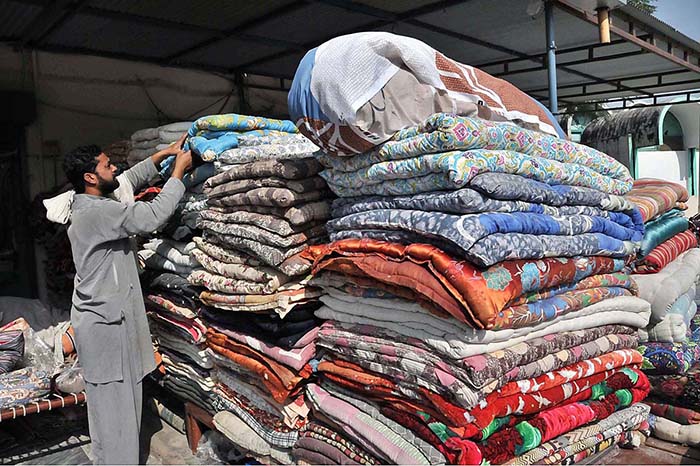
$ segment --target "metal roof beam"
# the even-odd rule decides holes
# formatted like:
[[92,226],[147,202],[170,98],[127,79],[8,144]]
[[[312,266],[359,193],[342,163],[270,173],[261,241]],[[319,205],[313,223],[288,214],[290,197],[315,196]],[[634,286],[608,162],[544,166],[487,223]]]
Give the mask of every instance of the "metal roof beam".
[[[688,54],[684,55],[689,59],[684,59],[676,56],[661,48],[656,45],[655,35],[661,36],[661,33],[652,35],[652,41],[648,42],[622,28],[611,24],[610,31],[618,36],[675,64],[683,67],[690,71],[700,73],[700,67],[691,63]],[[598,25],[597,17],[585,11],[579,9],[565,0],[555,0],[558,7],[563,10],[592,24]],[[630,21],[627,28],[632,31],[636,29],[633,21]],[[663,36],[665,41],[669,43],[675,42],[670,38]]]
[[[700,84],[700,78],[695,78],[697,79],[692,79],[674,82],[665,83],[646,86],[638,88],[640,90],[658,89],[666,87],[670,87],[678,85]],[[568,98],[577,98],[591,96],[619,93],[621,91],[618,89],[608,90],[595,91],[587,92],[585,89],[581,94],[567,95],[564,97]]]
[[79,10],[85,6],[88,0],[83,0],[76,2],[69,0],[60,0],[45,5],[41,13],[28,25],[24,29],[20,34],[22,46],[41,44],[45,38],[76,14]]
[[[628,42],[623,39],[619,39],[606,44],[602,44],[598,43],[562,49],[557,48],[557,56],[584,51],[588,51],[589,58],[593,58],[595,49],[606,48],[617,45],[625,44]],[[544,62],[546,58],[546,52],[528,55],[528,58],[515,58],[481,63],[473,65],[481,69],[490,67],[499,66],[509,67],[509,65],[519,62],[530,61]],[[646,39],[651,36],[645,35]]]
[[[278,17],[283,14],[291,12],[305,6],[305,2],[297,2],[291,5],[284,5],[254,19],[242,25],[219,32],[212,37],[176,52],[165,58],[166,62],[171,63],[175,62],[177,59],[196,51],[231,38],[240,38],[246,40],[256,36],[246,35],[243,31],[253,28],[265,22]],[[288,49],[299,50],[303,48],[303,44],[299,44],[291,41],[281,41],[275,40],[274,44],[267,43],[269,45],[282,46]]]
[[[649,107],[653,107],[684,104],[687,103],[700,103],[700,92],[694,91],[679,91],[681,92],[671,93],[654,97],[652,103],[645,104],[636,102],[633,101],[646,98],[644,97],[634,97],[636,96],[618,98],[605,101],[605,103],[622,103],[623,107],[604,108],[604,110],[611,111],[615,111],[628,110],[632,108]],[[676,97],[678,96],[686,96],[685,100],[677,102],[659,102],[659,99],[667,97]],[[560,112],[560,115],[584,113],[591,113],[598,110],[578,110],[576,111],[566,111]],[[629,103],[635,103],[634,107],[628,106]]]
[[[557,63],[557,67],[564,69],[569,66],[573,66],[618,59],[641,55],[648,53],[646,50],[638,50],[636,51],[626,52],[618,54],[602,56],[591,59],[588,58],[584,59],[574,60],[566,62]],[[546,66],[542,65],[543,66],[529,68],[525,68],[513,70],[509,70],[498,73],[491,74],[496,77],[500,77],[546,70]]]
[[[405,12],[394,15],[394,19],[380,19],[364,25],[337,32],[321,39],[308,42],[303,45],[306,50],[314,48],[339,35],[344,35],[371,30],[399,22],[405,21],[417,16],[425,15],[439,9],[444,9],[470,1],[472,0],[444,0],[412,9]],[[247,68],[279,58],[283,57],[297,50],[292,49],[287,49],[282,51],[264,56],[239,65],[230,72],[241,71],[246,71]]]
[[[657,78],[657,85],[662,84],[663,77],[673,75],[687,73],[690,71],[683,69],[681,70],[676,70],[658,73],[622,77],[609,80],[609,83],[598,83],[591,81],[582,82],[573,84],[562,85],[558,86],[558,89],[569,89],[594,85],[598,85],[637,80],[644,79]],[[544,87],[525,90],[522,92],[531,93],[546,92],[548,88]],[[668,83],[668,85],[675,84],[673,83]],[[646,86],[637,86],[640,87],[648,87]]]

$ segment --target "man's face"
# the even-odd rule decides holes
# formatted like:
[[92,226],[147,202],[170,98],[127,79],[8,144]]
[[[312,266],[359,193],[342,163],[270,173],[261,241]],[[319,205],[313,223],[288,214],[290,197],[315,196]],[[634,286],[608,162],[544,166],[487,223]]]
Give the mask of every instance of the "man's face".
[[116,178],[118,168],[113,165],[106,154],[102,153],[97,158],[97,165],[94,174],[86,174],[85,177],[86,181],[96,186],[100,191],[102,195],[109,195],[119,187],[119,182]]

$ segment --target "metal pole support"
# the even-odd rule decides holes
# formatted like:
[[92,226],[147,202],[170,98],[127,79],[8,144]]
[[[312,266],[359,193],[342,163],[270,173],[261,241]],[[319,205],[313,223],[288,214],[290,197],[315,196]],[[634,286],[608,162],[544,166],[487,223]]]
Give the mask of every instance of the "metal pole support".
[[546,30],[547,52],[548,85],[549,103],[550,111],[554,114],[558,113],[557,79],[556,70],[556,48],[554,32],[554,14],[553,10],[554,6],[552,0],[545,0],[545,16]]

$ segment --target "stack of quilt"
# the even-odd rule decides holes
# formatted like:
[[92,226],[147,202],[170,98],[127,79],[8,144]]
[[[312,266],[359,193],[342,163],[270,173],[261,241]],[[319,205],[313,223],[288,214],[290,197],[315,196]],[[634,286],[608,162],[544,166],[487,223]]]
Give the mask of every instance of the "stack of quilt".
[[644,357],[643,369],[649,376],[652,386],[652,396],[647,402],[651,408],[653,434],[662,439],[675,442],[696,445],[700,444],[700,428],[694,426],[700,419],[700,405],[693,402],[692,395],[680,396],[697,371],[700,363],[700,333],[698,325],[696,290],[700,274],[700,251],[696,235],[683,213],[688,196],[686,188],[675,183],[652,179],[643,179],[634,181],[634,187],[625,197],[639,207],[645,223],[645,234],[635,267],[634,279],[639,285],[640,297],[651,304],[651,316],[649,326],[639,331],[641,345],[638,349]]
[[192,124],[191,122],[177,122],[153,128],[149,128],[138,130],[130,136],[131,146],[126,160],[130,167],[132,166],[156,153],[156,152],[166,148],[171,144],[179,140],[183,133],[189,130]]
[[206,336],[207,328],[198,316],[200,305],[197,299],[200,290],[194,287],[188,282],[187,277],[193,269],[194,261],[190,254],[196,245],[192,242],[178,242],[162,235],[146,242],[138,257],[143,261],[146,271],[141,279],[144,284],[144,298],[150,328],[161,364],[160,369],[162,376],[159,381],[162,385],[183,400],[189,401],[210,412],[214,411],[212,405],[214,383],[209,375],[213,365],[212,358],[206,351]]
[[[625,439],[642,426],[647,408],[639,405],[650,389],[642,369],[636,330],[647,326],[651,305],[637,297],[638,291],[627,267],[643,238],[643,221],[639,210],[622,196],[632,188],[631,176],[622,165],[596,150],[514,125],[449,114],[436,114],[420,125],[397,132],[392,140],[364,154],[343,157],[326,152],[318,158],[326,168],[320,174],[339,198],[333,204],[328,230],[332,244],[311,246],[304,254],[314,261],[312,284],[324,288],[323,305],[315,314],[324,320],[316,344],[325,351],[317,368],[319,382],[306,388],[315,426],[327,433],[303,435],[294,451],[297,460],[327,464],[347,461],[347,450],[362,461],[407,464],[465,464],[550,461],[553,446],[585,434],[588,443],[573,446],[554,462],[571,462],[588,450]],[[328,442],[336,434],[344,443]]]
[[312,372],[310,362],[316,353],[315,340],[320,322],[313,313],[319,306],[320,289],[307,285],[311,262],[299,255],[309,244],[328,241],[324,224],[328,218],[330,192],[319,174],[321,166],[314,156],[319,148],[297,133],[292,122],[232,114],[199,118],[190,130],[189,147],[206,162],[215,167],[216,173],[203,182],[203,198],[190,199],[190,209],[202,234],[193,238],[195,247],[189,253],[195,267],[188,276],[190,285],[203,288],[197,298],[203,307],[200,314],[207,328],[206,343],[212,360],[217,427],[242,449],[259,455],[275,452],[287,460],[309,413],[304,394],[304,387]]

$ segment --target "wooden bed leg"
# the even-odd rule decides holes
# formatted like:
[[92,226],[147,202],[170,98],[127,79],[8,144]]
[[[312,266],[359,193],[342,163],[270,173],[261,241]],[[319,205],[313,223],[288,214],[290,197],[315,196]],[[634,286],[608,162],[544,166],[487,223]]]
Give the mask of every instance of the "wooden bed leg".
[[197,448],[200,440],[202,436],[202,429],[198,421],[192,413],[190,407],[190,403],[185,403],[185,416],[186,432],[189,446],[193,454],[196,454]]

